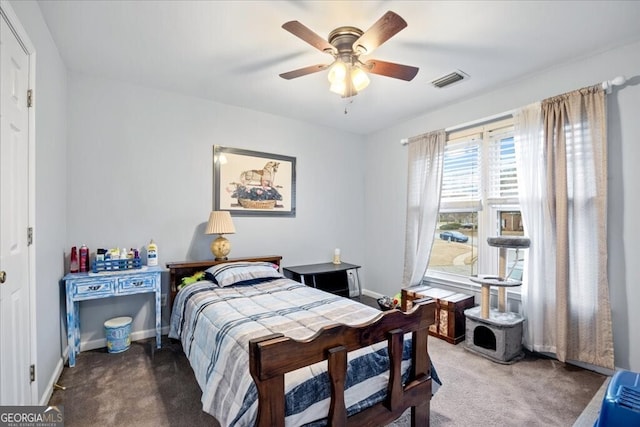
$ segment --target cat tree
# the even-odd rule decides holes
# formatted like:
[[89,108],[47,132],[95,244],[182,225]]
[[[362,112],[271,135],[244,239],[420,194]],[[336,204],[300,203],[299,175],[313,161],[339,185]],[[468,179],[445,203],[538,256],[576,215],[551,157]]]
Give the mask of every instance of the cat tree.
[[[481,275],[470,279],[481,285],[481,301],[480,306],[465,310],[466,322],[466,349],[500,363],[511,364],[524,356],[522,349],[522,326],[524,319],[520,314],[508,311],[507,306],[507,288],[520,286],[522,282],[511,277],[519,258],[519,250],[529,248],[530,240],[524,237],[500,236],[487,238],[489,246],[499,248],[499,275]],[[508,249],[516,249],[516,256],[510,269],[507,273],[507,263]],[[491,287],[497,288],[497,308],[491,308]]]

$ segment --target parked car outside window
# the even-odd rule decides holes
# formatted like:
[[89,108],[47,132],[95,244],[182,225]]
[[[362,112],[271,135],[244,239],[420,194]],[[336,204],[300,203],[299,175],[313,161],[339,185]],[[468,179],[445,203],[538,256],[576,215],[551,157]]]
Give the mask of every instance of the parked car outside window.
[[467,242],[469,238],[467,236],[460,232],[456,231],[445,231],[440,233],[439,237],[443,240],[451,241],[456,242],[463,242],[461,243]]

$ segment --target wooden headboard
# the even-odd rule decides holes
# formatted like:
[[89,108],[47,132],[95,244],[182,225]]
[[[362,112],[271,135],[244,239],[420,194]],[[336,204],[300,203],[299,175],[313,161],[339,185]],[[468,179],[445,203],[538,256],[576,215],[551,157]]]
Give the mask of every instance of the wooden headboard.
[[191,276],[199,271],[203,271],[212,266],[227,262],[270,262],[279,266],[281,263],[282,256],[272,255],[268,255],[270,256],[237,258],[232,258],[225,260],[186,261],[174,262],[168,262],[165,266],[169,269],[170,279],[170,294],[169,307],[172,307],[175,296],[179,290],[177,288],[180,283],[182,278]]

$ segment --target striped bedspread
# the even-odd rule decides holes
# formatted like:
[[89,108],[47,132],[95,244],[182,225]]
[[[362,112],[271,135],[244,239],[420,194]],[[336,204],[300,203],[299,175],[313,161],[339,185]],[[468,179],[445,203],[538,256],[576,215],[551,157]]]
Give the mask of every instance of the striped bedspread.
[[[249,426],[254,424],[257,414],[257,390],[249,372],[248,340],[275,333],[281,333],[295,339],[307,339],[324,326],[337,323],[352,325],[362,324],[380,314],[378,310],[350,300],[312,288],[284,277],[253,285],[232,286],[221,288],[206,280],[186,287],[179,292],[174,305],[169,336],[180,340],[202,391],[203,410],[211,414],[224,426]],[[316,425],[323,425],[329,409],[329,386],[326,361],[291,372],[285,376],[286,412],[285,425],[298,426],[320,420]],[[345,402],[350,415],[384,399],[388,378],[388,362],[386,342],[349,353]],[[409,338],[405,343],[402,368],[404,373],[410,364],[410,342]]]

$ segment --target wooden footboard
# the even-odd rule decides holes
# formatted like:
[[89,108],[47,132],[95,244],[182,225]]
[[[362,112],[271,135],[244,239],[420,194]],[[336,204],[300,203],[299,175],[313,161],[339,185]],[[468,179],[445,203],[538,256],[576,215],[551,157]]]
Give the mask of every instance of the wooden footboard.
[[[427,349],[428,328],[435,320],[435,303],[430,300],[414,301],[414,309],[407,313],[396,310],[383,313],[373,321],[357,327],[338,325],[323,328],[311,339],[299,341],[277,334],[250,341],[250,372],[257,386],[259,397],[258,419],[257,425],[261,427],[283,427],[285,416],[284,389],[284,374],[324,360],[328,360],[328,371],[331,384],[331,403],[328,417],[330,426],[379,426],[387,424],[397,418],[408,408],[412,408],[411,418],[413,427],[429,425],[429,416],[431,393],[430,361]],[[357,414],[347,417],[344,397],[347,363],[347,352],[387,340],[390,357],[390,372],[386,400]],[[401,365],[404,334],[412,331],[412,369],[408,380],[403,387],[401,375]]]

